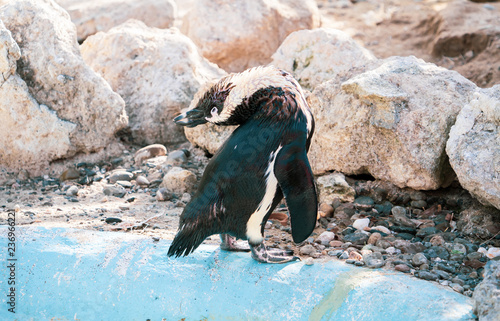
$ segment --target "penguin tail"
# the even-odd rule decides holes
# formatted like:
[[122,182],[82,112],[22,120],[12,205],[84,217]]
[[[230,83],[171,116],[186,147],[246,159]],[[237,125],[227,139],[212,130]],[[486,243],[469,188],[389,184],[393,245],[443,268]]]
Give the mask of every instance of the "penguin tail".
[[180,227],[178,232],[170,246],[167,254],[169,257],[173,256],[178,257],[182,256],[186,256],[193,252],[209,235],[207,235],[199,230],[203,230],[197,227],[192,224],[182,224]]

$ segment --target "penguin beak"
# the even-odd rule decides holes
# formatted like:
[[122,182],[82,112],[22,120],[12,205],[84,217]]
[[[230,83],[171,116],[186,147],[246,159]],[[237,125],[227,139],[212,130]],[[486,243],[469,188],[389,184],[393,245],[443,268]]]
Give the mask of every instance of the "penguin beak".
[[174,121],[176,124],[192,128],[197,126],[203,124],[207,123],[207,120],[205,118],[204,112],[200,110],[196,109],[192,109],[185,112],[174,118]]

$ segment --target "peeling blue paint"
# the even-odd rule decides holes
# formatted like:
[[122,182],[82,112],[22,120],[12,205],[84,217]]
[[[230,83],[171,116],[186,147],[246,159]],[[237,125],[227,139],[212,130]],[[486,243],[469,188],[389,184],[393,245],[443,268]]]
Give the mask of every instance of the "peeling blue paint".
[[[249,253],[233,253],[220,251],[218,247],[203,245],[189,257],[176,259],[166,257],[169,241],[154,242],[149,238],[121,233],[97,232],[56,228],[23,228],[17,227],[16,315],[7,311],[7,268],[0,269],[0,287],[1,293],[0,320],[142,320],[233,320],[467,320],[473,318],[471,299],[431,283],[398,273],[360,268],[335,261],[305,265],[301,262],[282,265],[263,265],[251,259]],[[0,231],[2,248],[7,246],[6,236],[7,229],[2,227]],[[6,251],[2,251],[2,261],[6,263]]]

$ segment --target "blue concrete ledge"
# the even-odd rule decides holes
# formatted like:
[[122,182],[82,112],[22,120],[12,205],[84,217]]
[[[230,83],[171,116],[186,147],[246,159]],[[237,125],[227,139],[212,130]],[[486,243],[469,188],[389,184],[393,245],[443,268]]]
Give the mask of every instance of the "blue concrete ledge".
[[284,265],[262,265],[251,259],[249,253],[235,253],[221,252],[216,246],[202,246],[191,257],[175,259],[166,257],[169,241],[154,242],[149,238],[126,234],[55,228],[17,228],[16,271],[16,315],[8,312],[7,282],[9,271],[5,268],[7,260],[7,229],[3,226],[0,230],[2,249],[2,267],[0,271],[0,285],[1,293],[0,320],[148,320],[154,321],[167,320],[317,320],[466,320],[473,318],[471,299],[437,285],[402,274],[356,267],[333,261],[307,266],[301,262]]

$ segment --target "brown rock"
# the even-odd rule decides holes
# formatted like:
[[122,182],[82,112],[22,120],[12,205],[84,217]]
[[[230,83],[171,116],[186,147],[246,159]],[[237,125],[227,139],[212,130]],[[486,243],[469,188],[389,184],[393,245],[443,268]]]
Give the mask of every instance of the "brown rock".
[[405,272],[405,273],[410,271],[410,267],[405,264],[399,264],[394,267],[396,271]]
[[378,241],[379,240],[383,237],[382,236],[380,233],[375,233],[371,234],[367,242],[368,244],[375,245]]
[[333,217],[334,209],[332,206],[326,203],[321,203],[318,209],[324,213],[325,213],[325,217]]
[[136,165],[140,165],[144,160],[158,156],[162,156],[166,155],[167,151],[166,147],[160,144],[154,144],[147,146],[140,149],[135,153],[134,157]]

